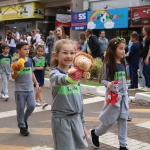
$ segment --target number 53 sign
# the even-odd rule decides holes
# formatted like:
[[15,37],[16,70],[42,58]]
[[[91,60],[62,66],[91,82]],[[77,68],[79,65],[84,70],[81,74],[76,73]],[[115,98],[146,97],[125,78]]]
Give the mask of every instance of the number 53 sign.
[[86,30],[87,26],[87,13],[85,12],[73,12],[72,15],[72,22],[71,20],[72,24],[72,30]]

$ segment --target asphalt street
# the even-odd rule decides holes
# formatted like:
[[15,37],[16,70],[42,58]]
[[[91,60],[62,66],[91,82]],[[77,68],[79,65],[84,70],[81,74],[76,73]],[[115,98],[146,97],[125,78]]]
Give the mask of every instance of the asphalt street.
[[[30,117],[28,122],[29,126],[29,130],[31,134],[27,137],[24,137],[19,134],[19,130],[17,126],[16,115],[16,107],[14,97],[14,82],[11,81],[9,84],[9,93],[10,99],[6,102],[2,99],[0,99],[0,150],[53,150],[53,141],[51,129],[51,123],[50,119],[51,115],[50,107],[52,99],[51,93],[51,89],[48,87],[43,88],[43,96],[45,101],[48,102],[49,106],[43,110],[41,107],[36,108],[34,112]],[[132,122],[128,122],[128,148],[131,150],[150,150],[150,105],[146,103],[139,103],[135,102],[130,104],[130,114],[133,118]],[[87,132],[88,130],[97,126],[100,124],[98,117],[103,107],[103,103],[104,97],[96,97],[83,95],[84,99],[84,104],[85,116]],[[118,150],[119,144],[118,146],[117,131],[117,123],[106,134],[100,138],[101,147],[100,150]],[[93,149],[89,140],[89,147],[85,150],[91,150]],[[138,91],[128,92],[133,96]],[[0,83],[1,86],[1,80]]]

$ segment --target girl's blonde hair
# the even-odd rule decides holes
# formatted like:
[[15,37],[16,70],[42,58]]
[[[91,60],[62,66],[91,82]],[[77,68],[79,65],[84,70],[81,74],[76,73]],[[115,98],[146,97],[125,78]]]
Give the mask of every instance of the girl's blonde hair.
[[43,48],[44,53],[45,53],[45,50],[44,49],[45,49],[43,44],[38,43],[36,47],[35,48],[34,53],[35,51],[35,55],[37,55],[37,51],[39,48]]
[[58,60],[57,58],[56,60],[56,55],[60,52],[61,46],[64,44],[72,44],[72,46],[73,46],[75,51],[77,52],[77,46],[74,41],[67,39],[62,39],[60,40],[55,42],[54,47],[52,53],[52,55],[50,63],[52,68],[53,68],[57,67],[59,63]]

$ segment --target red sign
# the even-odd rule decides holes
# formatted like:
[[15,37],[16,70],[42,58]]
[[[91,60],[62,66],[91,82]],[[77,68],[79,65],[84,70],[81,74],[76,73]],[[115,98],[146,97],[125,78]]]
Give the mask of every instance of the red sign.
[[142,27],[146,25],[150,25],[150,5],[148,6],[134,7],[133,6],[130,10],[130,27]]
[[71,27],[71,15],[65,14],[56,14],[56,26],[70,27]]

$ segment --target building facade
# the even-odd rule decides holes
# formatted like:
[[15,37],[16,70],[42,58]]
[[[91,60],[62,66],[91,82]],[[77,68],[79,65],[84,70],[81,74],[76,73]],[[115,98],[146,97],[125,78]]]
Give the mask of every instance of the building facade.
[[[0,35],[4,38],[6,34],[7,30],[8,30],[15,26],[21,34],[25,34],[32,31],[33,29],[37,28],[46,36],[48,35],[49,31],[50,30],[54,30],[56,26],[56,15],[58,14],[62,14],[71,15],[72,11],[76,12],[84,10],[83,9],[83,0],[0,0]],[[77,37],[78,33],[79,32],[73,31],[72,32],[71,27],[67,26],[69,27],[64,27],[66,32],[66,34],[70,35],[71,38]]]
[[[101,30],[105,30],[107,39],[110,39],[117,36],[125,37],[127,40],[128,41],[130,37],[130,35],[133,31],[137,31],[140,35],[142,29],[142,25],[140,26],[131,26],[131,18],[132,20],[130,13],[131,15],[131,9],[136,7],[140,9],[144,8],[146,5],[147,9],[147,12],[145,13],[149,13],[147,15],[149,14],[148,24],[145,25],[150,25],[150,0],[84,0],[83,4],[83,10],[90,10],[94,11],[99,10],[104,10],[114,9],[123,8],[127,7],[129,12],[128,24],[128,28],[109,29],[104,29],[94,30],[94,35],[95,33],[98,37],[99,35],[99,31]],[[138,18],[137,19],[136,21],[138,22],[138,19],[140,19],[139,13],[142,13],[138,11],[136,12],[135,13],[135,17],[134,19]],[[143,11],[145,11],[144,9]],[[145,21],[144,19],[143,21]]]

